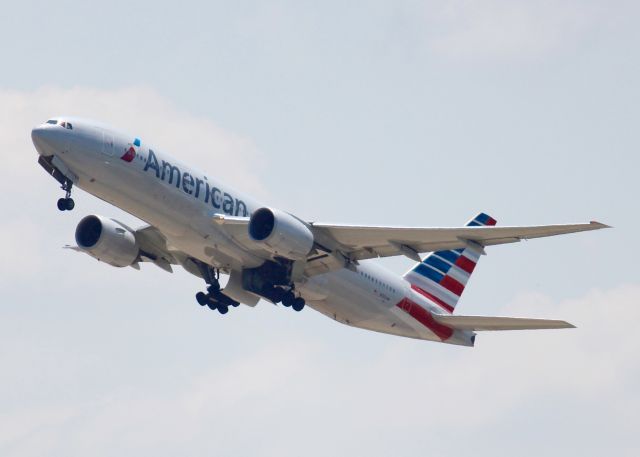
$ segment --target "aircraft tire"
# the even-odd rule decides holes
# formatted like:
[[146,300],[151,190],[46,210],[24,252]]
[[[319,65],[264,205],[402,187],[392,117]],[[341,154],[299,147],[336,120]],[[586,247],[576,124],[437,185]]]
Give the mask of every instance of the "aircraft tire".
[[65,209],[69,211],[73,210],[75,206],[75,203],[73,199],[71,198],[66,198],[65,201]]
[[224,315],[225,314],[228,312],[228,307],[229,306],[220,304],[217,308],[220,314]]
[[202,292],[198,292],[196,295],[196,299],[199,305],[202,306],[206,306],[208,303],[207,295]]
[[271,298],[274,303],[278,303],[282,302],[284,297],[286,293],[283,288],[278,287],[274,287],[272,290],[270,299]]
[[61,211],[65,211],[66,209],[66,202],[64,198],[60,198],[57,202],[57,208]]
[[299,297],[295,299],[293,305],[292,303],[292,308],[296,311],[298,312],[303,310],[305,306],[305,301],[303,298]]
[[293,305],[295,301],[295,295],[290,291],[286,292],[282,300],[282,304],[286,307],[289,307]]

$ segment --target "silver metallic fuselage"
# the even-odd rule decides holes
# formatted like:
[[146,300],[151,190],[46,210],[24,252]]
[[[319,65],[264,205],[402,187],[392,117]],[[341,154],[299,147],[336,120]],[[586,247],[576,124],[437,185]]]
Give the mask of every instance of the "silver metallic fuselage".
[[[199,260],[227,270],[236,270],[259,266],[264,261],[227,235],[223,228],[212,222],[213,214],[248,215],[264,205],[207,175],[144,143],[136,147],[135,157],[129,162],[121,159],[124,152],[131,147],[134,137],[115,130],[105,125],[80,119],[65,117],[74,126],[70,131],[57,125],[43,124],[32,131],[33,141],[39,154],[58,157],[75,176],[75,185],[93,195],[118,207],[157,228],[166,238],[171,247]],[[370,261],[360,262],[356,269],[344,269],[303,279],[296,283],[296,288],[311,307],[340,322],[353,326],[386,333],[428,340],[441,341],[432,331],[398,308],[397,304],[407,297],[434,314],[442,314],[441,310],[415,292],[406,281]],[[169,180],[168,171],[149,166],[150,153],[154,155],[160,168],[164,162],[179,171],[180,181],[175,170],[173,179]],[[456,344],[473,345],[469,332],[457,332],[446,342]]]

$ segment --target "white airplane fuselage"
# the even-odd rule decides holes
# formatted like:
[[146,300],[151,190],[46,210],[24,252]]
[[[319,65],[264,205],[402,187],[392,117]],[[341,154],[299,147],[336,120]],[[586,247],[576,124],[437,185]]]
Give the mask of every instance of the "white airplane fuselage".
[[[135,146],[135,137],[117,131],[104,125],[79,119],[65,117],[74,127],[70,129],[46,123],[34,129],[32,135],[38,153],[43,156],[54,156],[66,166],[75,179],[74,185],[99,198],[133,215],[160,230],[171,246],[202,262],[211,263],[214,258],[217,267],[237,270],[261,265],[265,261],[231,239],[211,220],[216,213],[232,216],[247,216],[264,205],[213,178],[142,142]],[[331,272],[303,278],[294,284],[296,289],[312,308],[342,323],[370,330],[409,337],[472,346],[474,338],[474,332],[457,330],[449,333],[435,322],[427,326],[398,307],[404,301],[416,303],[433,314],[443,314],[447,312],[414,290],[407,281],[377,265],[364,261],[350,269],[345,268]],[[132,147],[135,152],[124,160],[122,154]]]

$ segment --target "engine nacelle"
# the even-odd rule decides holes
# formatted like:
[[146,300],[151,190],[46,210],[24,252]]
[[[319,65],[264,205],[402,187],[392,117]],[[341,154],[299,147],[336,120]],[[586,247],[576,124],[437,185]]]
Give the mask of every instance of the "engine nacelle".
[[255,211],[251,216],[248,229],[250,238],[254,241],[273,254],[292,260],[300,260],[305,258],[312,250],[314,243],[313,233],[305,223],[285,212],[275,209],[264,207]]
[[130,266],[137,260],[139,253],[139,248],[135,239],[134,233],[120,222],[95,215],[90,215],[83,218],[79,223],[75,232],[75,237],[78,247],[96,259],[117,267],[123,267]]

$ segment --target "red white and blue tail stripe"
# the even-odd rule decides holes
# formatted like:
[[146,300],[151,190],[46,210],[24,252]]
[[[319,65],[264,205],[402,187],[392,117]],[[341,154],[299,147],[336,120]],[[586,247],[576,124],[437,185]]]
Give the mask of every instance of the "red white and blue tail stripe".
[[[425,297],[447,312],[452,313],[469,279],[477,264],[481,254],[480,250],[471,247],[461,249],[437,251],[430,254],[420,263],[404,275],[404,279],[410,283],[413,290]],[[465,225],[468,226],[496,226],[496,220],[484,213],[480,213]]]

